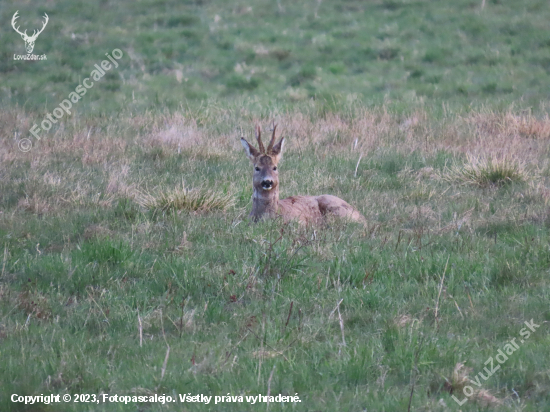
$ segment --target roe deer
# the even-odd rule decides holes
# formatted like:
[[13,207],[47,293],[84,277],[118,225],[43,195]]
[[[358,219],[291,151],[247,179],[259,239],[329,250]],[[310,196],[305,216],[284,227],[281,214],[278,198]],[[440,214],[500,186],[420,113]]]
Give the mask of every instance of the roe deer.
[[241,143],[248,157],[254,165],[253,184],[253,203],[250,215],[254,221],[271,217],[282,216],[285,221],[296,220],[306,224],[318,224],[323,222],[325,216],[331,215],[346,218],[365,224],[366,220],[359,211],[340,198],[331,195],[309,196],[293,196],[279,201],[279,182],[277,165],[281,158],[284,142],[284,137],[275,145],[275,137],[276,126],[274,123],[272,137],[266,151],[261,140],[261,131],[260,126],[256,125],[256,137],[258,144],[258,150],[249,144],[245,139],[241,137]]

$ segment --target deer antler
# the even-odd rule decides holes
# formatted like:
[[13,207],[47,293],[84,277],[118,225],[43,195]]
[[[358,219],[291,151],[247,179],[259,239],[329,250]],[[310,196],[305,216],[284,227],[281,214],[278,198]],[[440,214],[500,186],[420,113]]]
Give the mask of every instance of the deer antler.
[[256,140],[257,138],[259,152],[263,154],[266,154],[266,152],[263,144],[261,138],[261,127],[258,125],[256,125]]
[[274,121],[273,124],[273,132],[271,140],[267,148],[267,150],[266,154],[271,155],[273,150],[273,147],[275,142],[275,138],[276,128],[277,126]]
[[19,32],[19,26],[17,27],[15,26],[17,18],[20,17],[16,14],[18,14],[18,11],[16,11],[12,18],[12,19],[11,23],[13,28],[16,32],[22,36],[27,37],[26,30],[23,34],[20,30]]
[[49,20],[48,14],[44,13],[44,18],[45,20],[41,29],[37,32],[34,29],[33,34],[30,38],[34,40],[38,37],[38,36],[45,28]]

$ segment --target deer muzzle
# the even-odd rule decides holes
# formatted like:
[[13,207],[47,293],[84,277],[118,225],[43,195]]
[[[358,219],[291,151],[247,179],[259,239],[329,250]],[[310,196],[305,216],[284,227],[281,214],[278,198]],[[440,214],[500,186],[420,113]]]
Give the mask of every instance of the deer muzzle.
[[264,190],[268,190],[268,191],[272,189],[274,185],[273,182],[273,180],[268,180],[266,179],[261,182],[262,189]]

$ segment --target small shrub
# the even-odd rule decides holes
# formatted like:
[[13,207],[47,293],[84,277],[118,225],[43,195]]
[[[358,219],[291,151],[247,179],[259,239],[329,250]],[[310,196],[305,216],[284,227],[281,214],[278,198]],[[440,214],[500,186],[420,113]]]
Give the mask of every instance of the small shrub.
[[137,200],[138,204],[146,209],[156,212],[167,212],[176,210],[180,210],[198,212],[207,212],[217,210],[225,211],[234,205],[233,195],[220,193],[209,189],[196,188],[194,189],[188,189],[183,186],[163,192],[156,196],[149,194],[140,194]]
[[528,177],[523,164],[514,159],[509,156],[487,158],[489,157],[476,157],[469,155],[467,164],[450,168],[445,171],[443,178],[449,181],[457,181],[463,184],[468,184],[481,187],[496,186],[503,186],[515,182],[519,183],[527,181]]

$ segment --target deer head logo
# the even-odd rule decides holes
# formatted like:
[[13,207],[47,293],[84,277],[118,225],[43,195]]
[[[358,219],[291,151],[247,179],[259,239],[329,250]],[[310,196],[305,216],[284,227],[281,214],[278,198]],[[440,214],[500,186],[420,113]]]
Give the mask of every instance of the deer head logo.
[[44,20],[42,28],[38,31],[34,30],[32,36],[28,36],[25,29],[24,33],[19,30],[19,26],[16,27],[16,21],[18,17],[18,11],[16,11],[12,19],[12,26],[17,33],[21,35],[25,43],[26,50],[28,54],[32,53],[36,40],[39,35],[44,29],[49,21],[49,17],[45,12],[44,16]]

